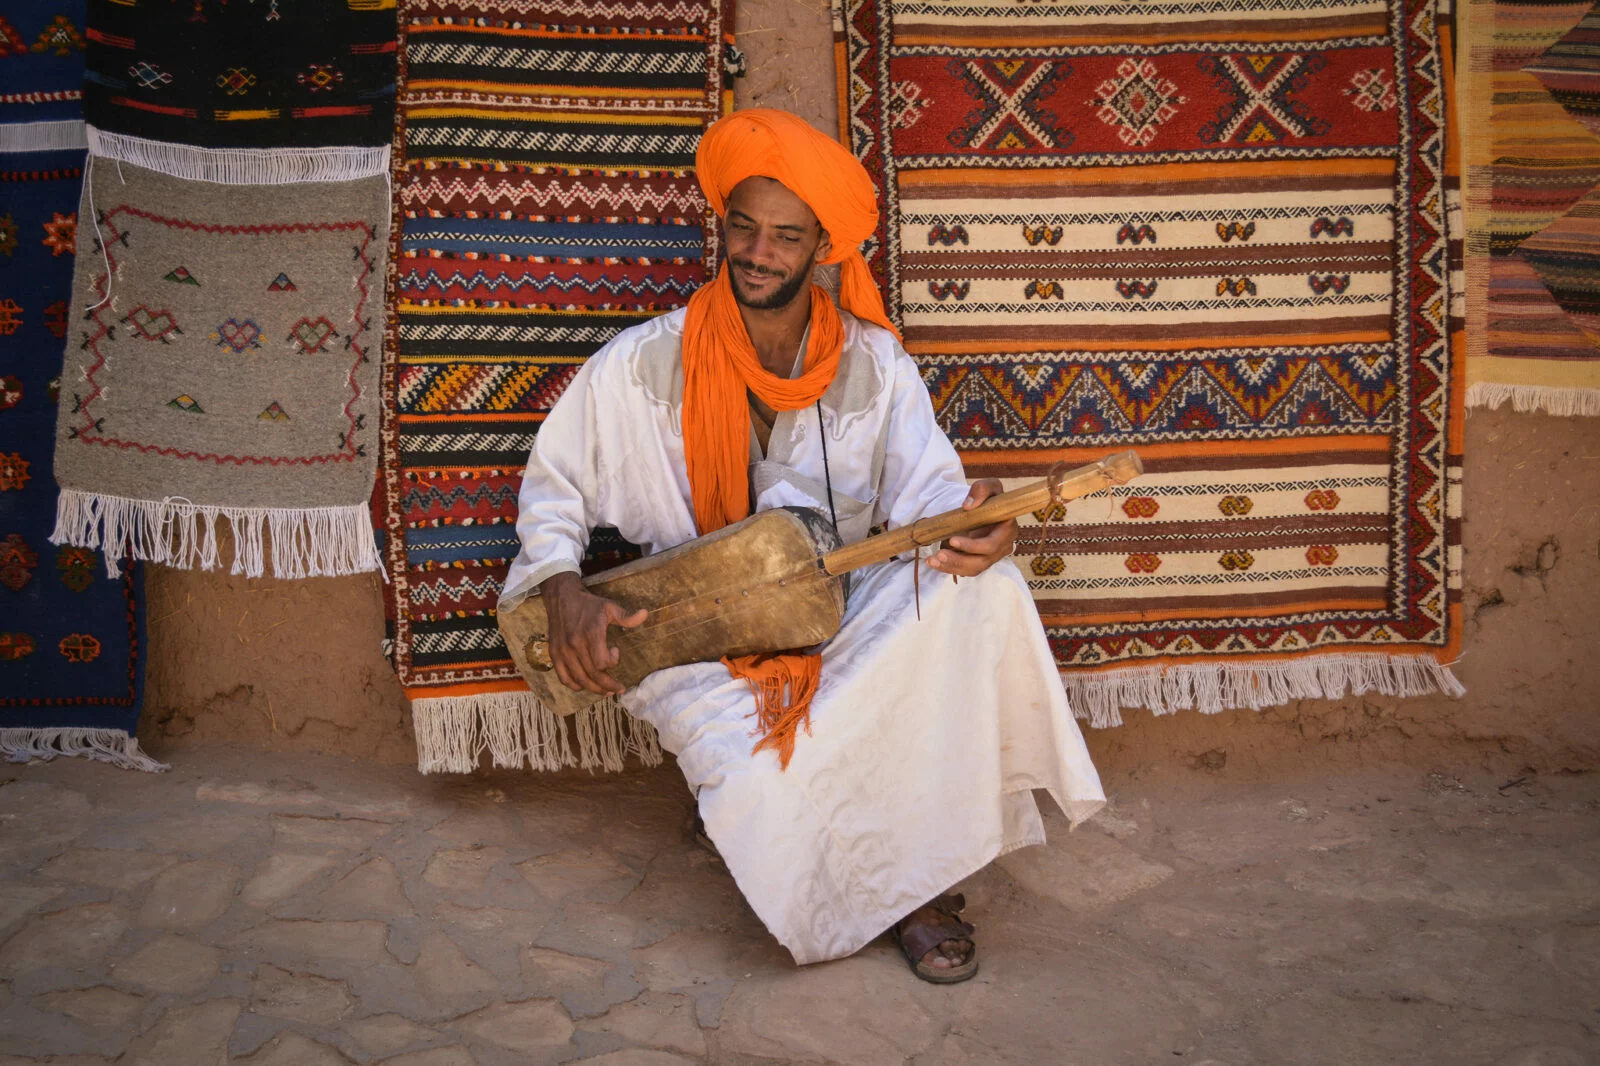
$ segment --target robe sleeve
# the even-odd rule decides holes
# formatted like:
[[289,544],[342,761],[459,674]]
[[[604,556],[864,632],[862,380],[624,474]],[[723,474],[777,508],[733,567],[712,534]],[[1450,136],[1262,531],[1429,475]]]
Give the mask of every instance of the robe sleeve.
[[937,424],[928,390],[910,356],[896,343],[894,349],[892,392],[886,430],[887,440],[878,490],[877,522],[886,522],[891,529],[909,525],[923,517],[959,507],[968,494],[968,484],[960,460],[948,438]]
[[538,585],[555,574],[580,571],[580,563],[603,506],[606,483],[600,475],[599,435],[593,431],[598,416],[594,383],[605,353],[598,353],[583,366],[553,407],[537,433],[519,492],[516,528],[521,548],[510,569],[498,603],[501,610],[509,610],[537,591]]

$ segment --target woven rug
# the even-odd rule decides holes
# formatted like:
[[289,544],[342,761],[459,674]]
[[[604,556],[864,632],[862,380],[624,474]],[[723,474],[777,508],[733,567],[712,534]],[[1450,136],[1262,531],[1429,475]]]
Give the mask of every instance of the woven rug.
[[1600,415],[1600,229],[1595,214],[1600,165],[1600,68],[1592,54],[1600,25],[1587,4],[1537,5],[1486,2],[1467,5],[1462,14],[1467,73],[1462,85],[1463,142],[1467,168],[1465,211],[1468,251],[1467,403],[1495,407],[1510,401],[1516,410],[1565,415]]
[[1220,710],[1372,690],[1402,694],[1461,690],[1445,666],[1459,646],[1460,383],[1454,369],[1462,306],[1457,254],[1445,225],[1457,195],[1448,130],[1449,38],[1428,1],[1234,0],[1098,6],[926,0],[842,0],[836,14],[843,123],[856,154],[882,182],[883,221],[872,262],[969,475],[1036,479],[1057,459],[1081,464],[1116,448],[1137,447],[1148,473],[1113,497],[1080,501],[1042,530],[1043,512],[1026,522],[1018,551],[1077,713],[1098,725],[1116,724],[1124,708]]
[[111,574],[122,556],[206,570],[221,562],[217,521],[232,526],[232,572],[258,577],[268,569],[281,578],[352,573],[382,567],[366,506],[377,473],[379,360],[388,209],[384,177],[318,185],[246,187],[187,181],[91,156],[81,226],[61,392],[55,472],[62,488],[55,541],[103,550]]
[[89,0],[84,105],[94,152],[188,179],[243,183],[349,180],[384,173],[392,130],[397,39],[394,0],[166,0],[138,3],[126,0]]
[[0,152],[82,148],[85,144],[82,116],[82,80],[84,68],[85,0],[11,0],[0,15]]
[[60,361],[74,261],[71,233],[85,153],[78,151],[0,153],[0,756],[20,760],[65,754],[86,755],[140,770],[163,769],[141,751],[134,737],[143,694],[143,594],[141,574],[135,569],[115,579],[103,575],[97,553],[48,543],[57,495],[52,466],[56,408],[54,390]]
[[[494,607],[518,545],[514,524],[521,473],[538,426],[584,360],[621,330],[682,304],[704,280],[717,238],[691,168],[702,128],[725,112],[724,39],[732,27],[732,0],[592,3],[569,0],[415,0],[402,4],[401,134],[396,146],[395,211],[401,221],[391,277],[391,364],[386,375],[383,483],[377,505],[386,538],[391,656],[413,707],[421,770],[471,771],[487,749],[497,766],[621,768],[624,754],[660,759],[653,732],[611,703],[566,724],[538,705],[521,681],[497,632]],[[589,547],[594,566],[618,558],[627,546],[600,531]]]

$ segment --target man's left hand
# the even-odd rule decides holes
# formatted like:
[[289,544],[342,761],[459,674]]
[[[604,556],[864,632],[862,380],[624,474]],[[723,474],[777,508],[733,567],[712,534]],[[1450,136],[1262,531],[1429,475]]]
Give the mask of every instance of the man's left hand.
[[[1011,554],[1019,528],[1015,518],[1000,523],[974,529],[965,534],[950,537],[928,561],[928,565],[936,570],[958,576],[975,576]],[[962,506],[964,510],[970,510],[1004,490],[999,479],[987,478],[974,481]]]

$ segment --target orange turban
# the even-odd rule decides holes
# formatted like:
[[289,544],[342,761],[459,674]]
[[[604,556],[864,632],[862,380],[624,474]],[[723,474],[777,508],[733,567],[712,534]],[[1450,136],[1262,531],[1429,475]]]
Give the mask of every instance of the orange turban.
[[[827,292],[812,285],[810,327],[801,377],[793,379],[772,374],[763,367],[746,330],[724,263],[716,279],[696,292],[687,306],[683,346],[684,396],[682,419],[686,465],[697,529],[702,536],[749,516],[748,466],[750,419],[747,388],[775,410],[794,410],[813,405],[832,383],[842,352],[844,326]],[[746,178],[763,177],[778,181],[810,207],[832,240],[826,263],[842,263],[840,305],[858,317],[894,331],[858,245],[875,231],[878,217],[875,186],[866,171],[844,147],[794,115],[770,109],[749,109],[726,116],[706,129],[696,155],[697,177],[708,201],[719,217],[725,214],[727,195]],[[820,676],[820,655],[783,654],[723,659],[733,676],[745,679],[756,693],[760,748],[773,747],[786,767],[800,726],[809,730],[809,706]]]
[[832,240],[832,251],[823,262],[841,264],[840,306],[858,317],[898,333],[888,318],[880,292],[858,247],[875,232],[878,220],[877,191],[867,171],[846,148],[794,114],[770,109],[749,109],[733,113],[710,126],[701,140],[696,156],[697,177],[709,203],[720,218],[725,212],[727,197],[739,183],[753,176],[776,180],[811,207]]

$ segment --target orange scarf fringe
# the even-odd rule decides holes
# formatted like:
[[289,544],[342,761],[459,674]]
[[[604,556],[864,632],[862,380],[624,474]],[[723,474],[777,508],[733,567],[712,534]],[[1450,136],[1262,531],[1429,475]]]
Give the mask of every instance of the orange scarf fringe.
[[786,769],[794,752],[798,731],[802,728],[810,736],[810,707],[820,682],[821,655],[789,652],[721,659],[732,677],[746,680],[755,696],[758,741],[752,751],[752,755],[768,748],[776,751],[782,769]]

